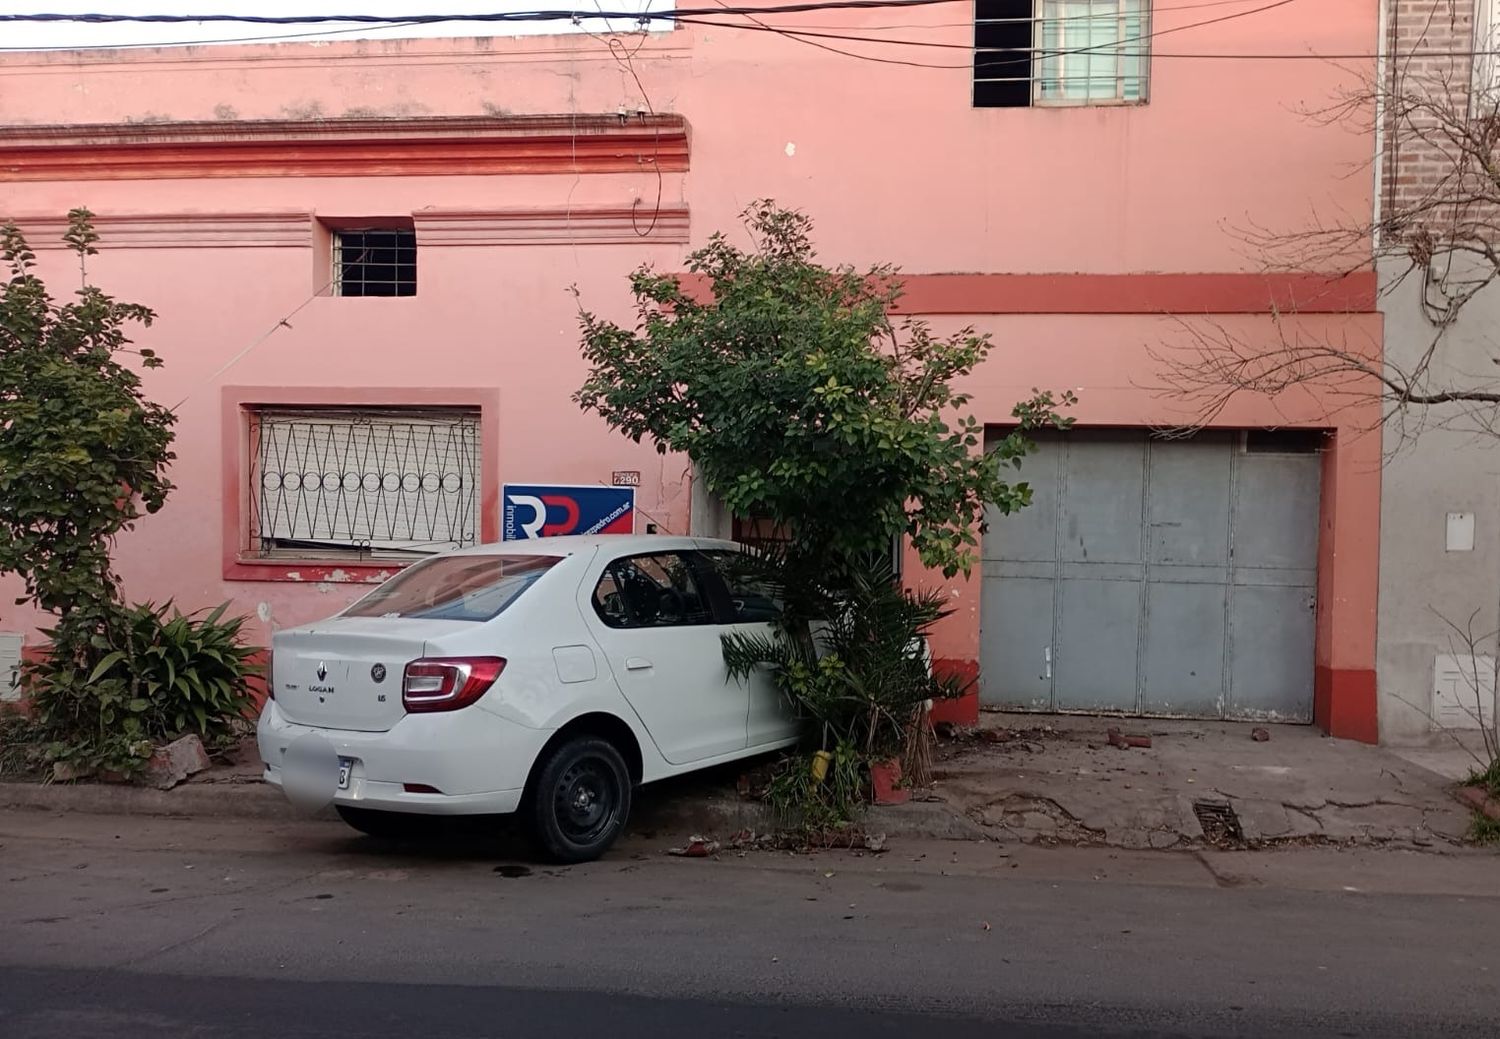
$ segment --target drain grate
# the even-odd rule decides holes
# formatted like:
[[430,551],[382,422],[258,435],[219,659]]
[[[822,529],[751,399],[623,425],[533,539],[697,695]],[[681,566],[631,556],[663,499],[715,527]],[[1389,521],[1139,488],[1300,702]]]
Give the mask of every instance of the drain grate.
[[1201,801],[1194,801],[1193,809],[1201,825],[1205,837],[1210,843],[1219,844],[1244,841],[1243,831],[1239,820],[1231,804],[1226,801]]

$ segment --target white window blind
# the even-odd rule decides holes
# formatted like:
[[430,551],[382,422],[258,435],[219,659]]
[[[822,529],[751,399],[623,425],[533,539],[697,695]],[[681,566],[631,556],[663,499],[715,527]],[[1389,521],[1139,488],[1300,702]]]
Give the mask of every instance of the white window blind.
[[1476,0],[1475,19],[1473,74],[1473,89],[1477,98],[1492,105],[1500,98],[1500,56],[1495,52],[1500,51],[1500,0]]
[[1080,104],[1141,101],[1145,98],[1148,21],[1147,0],[1040,0],[1039,43],[1040,54],[1036,74],[1036,96],[1038,101]]
[[0,703],[19,701],[21,696],[20,677],[23,637],[20,633],[0,632]]
[[389,555],[423,554],[476,544],[479,538],[480,466],[479,414],[475,411],[359,410],[350,409],[264,410],[251,415],[252,550],[264,555]]

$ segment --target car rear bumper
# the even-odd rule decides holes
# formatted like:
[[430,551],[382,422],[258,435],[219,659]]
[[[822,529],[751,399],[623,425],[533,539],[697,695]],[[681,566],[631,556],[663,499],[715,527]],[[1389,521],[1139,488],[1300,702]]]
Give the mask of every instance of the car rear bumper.
[[[274,700],[263,710],[257,729],[259,751],[266,768],[263,778],[272,785],[282,786],[281,762],[293,742],[305,736],[322,737],[339,756],[352,762],[347,790],[330,790],[335,805],[432,815],[511,813],[519,808],[530,767],[552,733],[547,730],[529,729],[474,708],[449,713],[407,715],[388,731],[370,732],[330,729],[289,723]],[[411,786],[431,787],[438,793],[414,791]]]

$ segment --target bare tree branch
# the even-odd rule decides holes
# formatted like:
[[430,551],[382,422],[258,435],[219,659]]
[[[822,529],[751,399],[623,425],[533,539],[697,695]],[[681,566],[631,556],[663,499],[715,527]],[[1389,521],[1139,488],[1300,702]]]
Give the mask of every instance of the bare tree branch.
[[[1273,314],[1274,335],[1253,340],[1212,321],[1177,321],[1182,334],[1150,351],[1164,383],[1155,390],[1185,406],[1190,414],[1176,432],[1187,432],[1215,422],[1236,398],[1246,394],[1270,400],[1299,389],[1315,395],[1330,418],[1352,408],[1380,414],[1379,424],[1395,432],[1398,444],[1432,429],[1458,430],[1482,437],[1500,437],[1500,348],[1484,357],[1495,370],[1469,371],[1454,354],[1453,327],[1464,310],[1500,276],[1500,90],[1472,89],[1473,63],[1462,57],[1436,68],[1397,57],[1386,82],[1368,81],[1324,107],[1304,113],[1313,123],[1371,134],[1379,118],[1389,144],[1383,162],[1388,182],[1399,183],[1376,220],[1373,214],[1315,215],[1304,228],[1288,231],[1257,225],[1233,229],[1264,273],[1316,273],[1333,279],[1377,266],[1385,278],[1382,293],[1412,292],[1431,333],[1416,353],[1385,351],[1366,335],[1351,342],[1337,321],[1303,322],[1293,310]],[[1433,5],[1423,34],[1433,26],[1440,5]]]

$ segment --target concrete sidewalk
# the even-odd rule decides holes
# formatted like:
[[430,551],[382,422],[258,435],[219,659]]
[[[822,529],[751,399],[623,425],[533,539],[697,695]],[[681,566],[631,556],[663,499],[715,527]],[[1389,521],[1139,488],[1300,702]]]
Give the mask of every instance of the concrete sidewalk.
[[[1463,773],[1462,751],[1426,751],[1413,755],[1324,737],[1310,726],[1266,726],[1267,742],[1251,739],[1257,725],[986,713],[979,728],[953,734],[938,743],[932,787],[914,791],[911,804],[870,809],[860,823],[865,832],[896,838],[1097,845],[1122,848],[1253,847],[1280,844],[1340,844],[1446,850],[1461,844],[1470,827],[1470,813],[1452,797],[1452,778]],[[307,817],[261,780],[253,744],[245,746],[233,765],[216,767],[169,791],[97,783],[51,784],[0,782],[0,807],[100,814],[295,820]],[[630,828],[634,833],[703,834],[724,838],[743,830],[767,833],[779,828],[767,806],[736,796],[737,765],[647,786],[639,792]],[[1152,737],[1150,748],[1118,748],[1106,741],[1109,727]],[[337,821],[330,809],[317,817]]]
[[[1387,749],[1328,738],[1312,727],[985,713],[979,726],[941,744],[932,794],[997,838],[1047,843],[1095,843],[1128,848],[1167,848],[1190,844],[1338,843],[1443,848],[1461,843],[1470,826],[1470,815],[1452,796],[1453,780],[1440,773],[1461,774],[1458,751],[1426,751],[1421,765]],[[1149,748],[1112,746],[1106,734],[1109,728],[1151,737]],[[1262,742],[1252,738],[1258,728],[1269,738]]]
[[[310,815],[290,804],[278,789],[261,781],[262,767],[252,741],[233,754],[229,764],[220,764],[167,791],[131,785],[94,782],[58,783],[0,781],[0,809],[21,809],[101,815],[301,821],[322,820],[341,824],[331,808]],[[650,785],[638,791],[628,828],[636,834],[703,834],[724,838],[745,830],[764,835],[779,828],[768,806],[738,797],[734,786],[742,767],[730,766]],[[870,809],[861,823],[865,832],[909,839],[987,839],[984,829],[939,799],[895,807]]]

